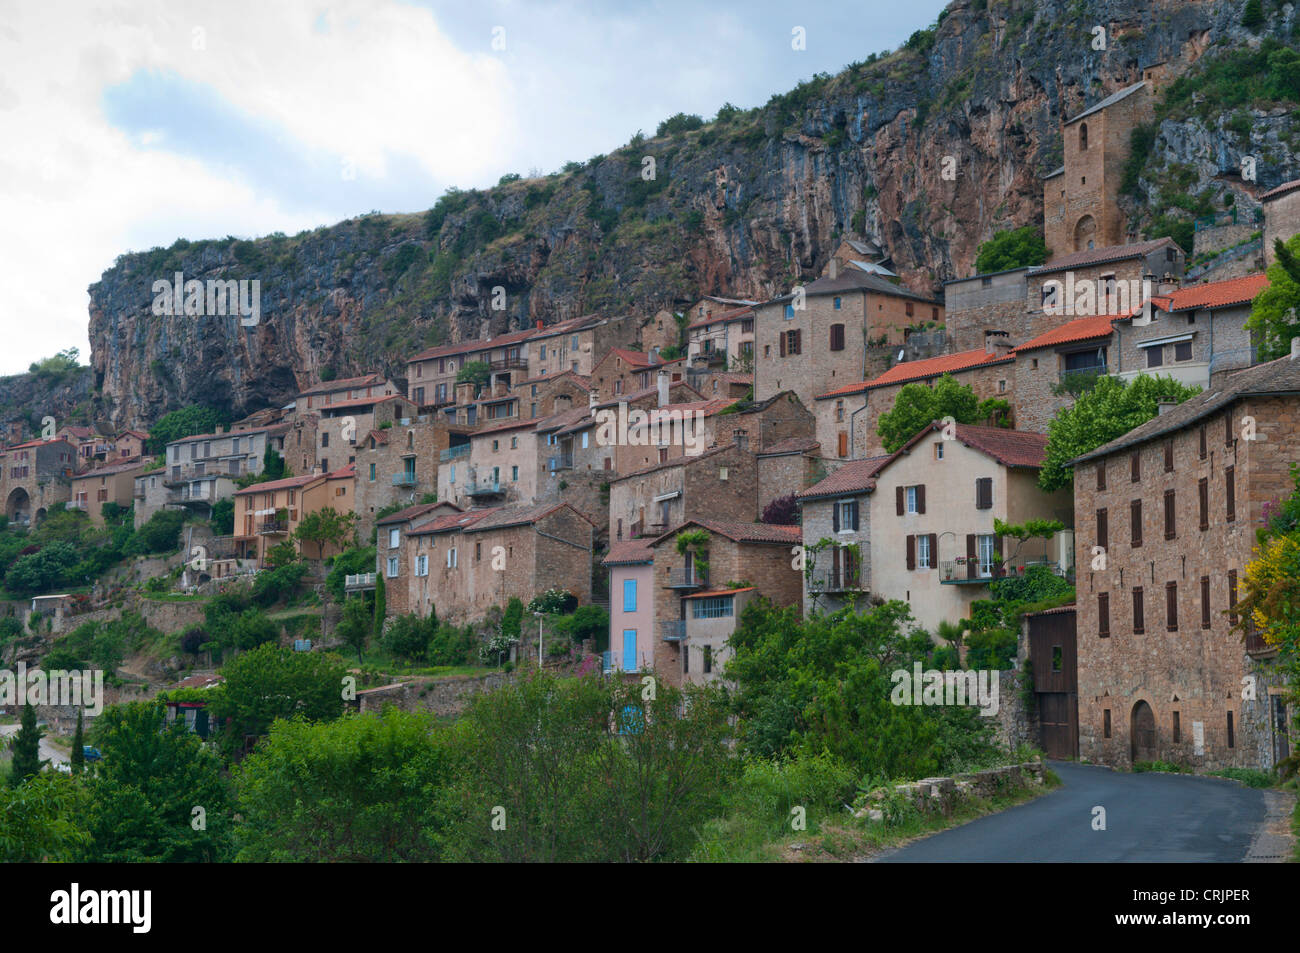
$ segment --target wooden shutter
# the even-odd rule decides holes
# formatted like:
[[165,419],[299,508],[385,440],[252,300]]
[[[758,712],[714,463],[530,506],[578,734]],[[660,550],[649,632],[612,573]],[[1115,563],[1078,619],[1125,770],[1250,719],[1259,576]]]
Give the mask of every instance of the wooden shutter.
[[1140,482],[1141,474],[1140,452],[1134,452],[1131,456],[1131,482],[1135,483]]
[[859,530],[859,502],[855,500],[851,503],[852,526],[851,528],[855,531]]
[[1177,631],[1178,627],[1177,614],[1177,582],[1168,582],[1166,588],[1167,630],[1171,632]]
[[844,430],[838,433],[838,453],[841,458],[848,456],[848,434]]
[[896,489],[896,513],[900,516],[904,515],[905,511],[905,492],[904,487],[898,486]]
[[1201,612],[1201,628],[1206,629],[1211,628],[1210,589],[1210,576],[1202,576],[1200,580]]
[[1131,544],[1134,548],[1142,546],[1142,501],[1140,500],[1133,500],[1130,505],[1131,529]]
[[925,505],[925,484],[917,485],[916,491],[917,507],[917,514],[923,514],[926,512]]
[[1165,540],[1173,540],[1176,535],[1176,498],[1174,489],[1165,490],[1164,499],[1164,520]]
[[915,535],[908,535],[906,538],[906,570],[915,570]]
[[1202,424],[1199,429],[1199,459],[1205,459],[1207,455],[1207,434],[1206,425]]
[[1136,587],[1132,590],[1133,598],[1133,630],[1134,634],[1142,634],[1144,630],[1143,587]]
[[977,575],[977,557],[976,534],[967,534],[966,541],[967,578],[975,578]]
[[832,324],[830,330],[830,350],[835,351],[843,350],[845,345],[845,329],[843,324]]
[[1106,490],[1106,469],[1105,462],[1102,461],[1097,464],[1096,473],[1096,486],[1097,490]]
[[797,355],[801,353],[801,329],[795,329],[794,332],[793,349],[793,353]]
[[993,506],[992,495],[992,478],[986,477],[976,479],[976,509],[989,509]]
[[1108,637],[1110,633],[1109,624],[1109,593],[1098,593],[1098,635],[1103,638]]
[[1229,523],[1235,521],[1235,466],[1226,467],[1225,476],[1226,518]]
[[1228,572],[1228,591],[1229,621],[1231,625],[1235,626],[1238,622],[1238,616],[1235,611],[1235,607],[1237,603],[1237,573],[1235,569]]
[[785,357],[787,353],[786,346],[786,334],[783,330],[779,335],[779,354],[781,357]]
[[1174,468],[1174,444],[1172,439],[1165,442],[1164,449],[1164,468],[1165,472],[1172,472]]
[[1096,511],[1097,532],[1096,537],[1097,541],[1096,545],[1108,550],[1108,509],[1102,508]]
[[840,528],[840,500],[833,500],[832,502],[833,522],[833,532],[839,533]]
[[937,542],[937,534],[933,533],[929,535],[930,565],[931,569],[937,569],[939,565]]
[[1202,531],[1208,529],[1209,523],[1208,515],[1209,511],[1208,498],[1208,480],[1202,477],[1198,482],[1198,495],[1199,527]]

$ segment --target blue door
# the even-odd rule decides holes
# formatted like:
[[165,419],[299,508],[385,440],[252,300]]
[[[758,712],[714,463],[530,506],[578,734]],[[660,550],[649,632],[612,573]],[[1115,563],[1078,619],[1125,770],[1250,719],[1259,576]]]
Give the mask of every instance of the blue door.
[[622,668],[626,671],[637,671],[637,661],[636,638],[637,634],[635,629],[625,629],[623,632],[623,663]]

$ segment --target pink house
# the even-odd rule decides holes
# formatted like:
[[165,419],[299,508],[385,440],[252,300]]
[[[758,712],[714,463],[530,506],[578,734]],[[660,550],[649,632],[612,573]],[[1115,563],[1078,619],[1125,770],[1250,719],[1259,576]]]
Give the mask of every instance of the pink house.
[[608,556],[603,561],[609,572],[610,614],[610,650],[606,657],[605,669],[629,672],[654,671],[653,551],[645,539],[612,542]]

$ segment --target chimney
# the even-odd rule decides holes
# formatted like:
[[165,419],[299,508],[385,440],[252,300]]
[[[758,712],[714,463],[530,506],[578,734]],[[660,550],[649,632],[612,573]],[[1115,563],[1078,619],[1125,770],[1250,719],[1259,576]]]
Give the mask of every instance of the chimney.
[[225,429],[223,425],[215,425],[215,434],[219,435],[223,434]]
[[543,321],[540,317],[536,319],[536,330],[542,330],[544,325],[543,326]]
[[1163,415],[1168,411],[1177,406],[1177,401],[1170,398],[1160,398],[1157,405],[1158,409],[1158,415]]
[[828,275],[831,280],[838,278],[838,271],[839,263],[837,258],[831,257],[829,264],[829,268]]
[[1157,287],[1157,294],[1162,295],[1166,295],[1171,294],[1179,289],[1180,285],[1180,278],[1167,271],[1162,277]]
[[666,371],[660,370],[657,375],[657,388],[658,392],[657,407],[663,407],[669,404],[669,376]]
[[1290,359],[1295,360],[1300,354],[1300,336],[1291,338]]
[[985,348],[986,354],[993,354],[1000,351],[1000,349],[1008,349],[1011,347],[1008,337],[1008,332],[996,329],[987,329],[984,331],[985,339]]

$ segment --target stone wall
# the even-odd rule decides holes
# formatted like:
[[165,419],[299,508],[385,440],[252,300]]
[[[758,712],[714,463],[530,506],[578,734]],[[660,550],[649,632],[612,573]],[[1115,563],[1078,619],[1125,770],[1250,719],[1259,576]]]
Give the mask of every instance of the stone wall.
[[1212,252],[1217,252],[1244,242],[1258,229],[1256,223],[1247,223],[1229,224],[1197,229],[1194,234],[1193,247],[1192,251],[1194,256]]
[[419,677],[376,688],[362,690],[357,693],[356,706],[361,713],[382,711],[385,707],[392,706],[404,711],[421,711],[430,712],[440,717],[453,717],[462,714],[473,697],[478,694],[497,690],[510,682],[514,676],[500,671],[493,671],[485,674],[438,677]]

